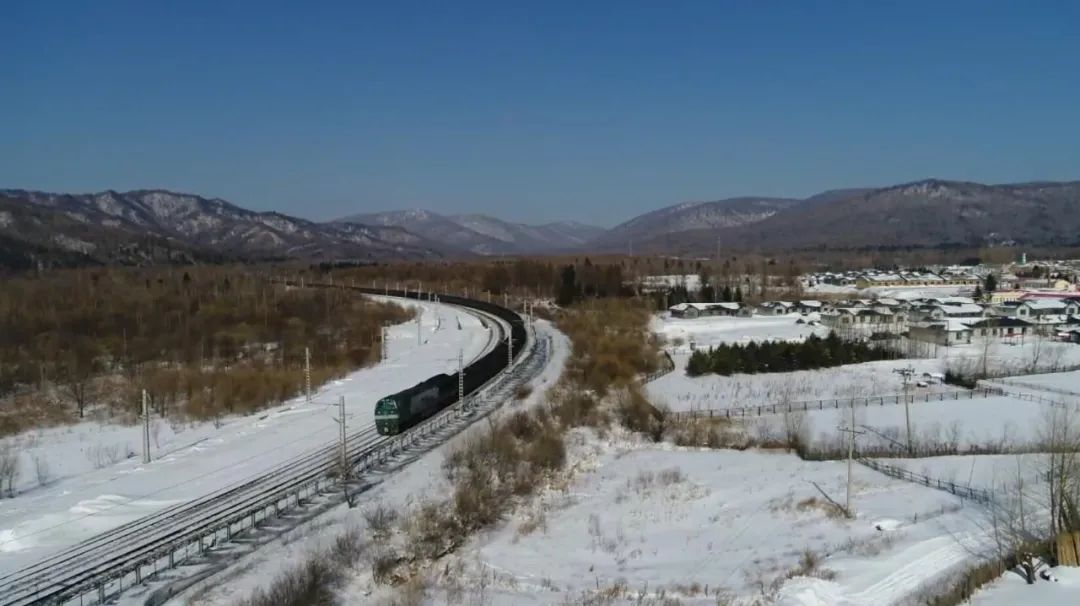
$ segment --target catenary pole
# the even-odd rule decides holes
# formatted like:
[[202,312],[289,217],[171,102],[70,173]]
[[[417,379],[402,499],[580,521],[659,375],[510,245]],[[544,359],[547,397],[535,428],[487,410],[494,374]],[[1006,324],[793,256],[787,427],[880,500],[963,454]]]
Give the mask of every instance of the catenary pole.
[[312,399],[311,381],[310,360],[310,348],[305,346],[305,385],[306,401],[310,402]]
[[143,428],[143,463],[145,464],[150,462],[150,438],[149,417],[148,396],[147,392],[144,388],[142,391],[142,406]]

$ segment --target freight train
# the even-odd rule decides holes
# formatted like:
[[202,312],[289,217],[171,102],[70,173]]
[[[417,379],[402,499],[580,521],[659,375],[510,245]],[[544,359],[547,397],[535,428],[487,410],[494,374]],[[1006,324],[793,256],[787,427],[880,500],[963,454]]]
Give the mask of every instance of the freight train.
[[[407,389],[381,398],[375,405],[375,422],[378,433],[384,435],[394,435],[402,432],[437,413],[458,400],[458,373],[437,375]],[[518,357],[526,344],[526,332],[523,320],[517,313],[497,305],[450,295],[437,295],[440,302],[474,309],[493,315],[509,324],[514,357]],[[464,369],[464,391],[466,395],[474,392],[506,367],[508,360],[507,342],[504,338],[489,352]],[[415,292],[390,291],[366,288],[355,288],[368,294],[418,298]]]

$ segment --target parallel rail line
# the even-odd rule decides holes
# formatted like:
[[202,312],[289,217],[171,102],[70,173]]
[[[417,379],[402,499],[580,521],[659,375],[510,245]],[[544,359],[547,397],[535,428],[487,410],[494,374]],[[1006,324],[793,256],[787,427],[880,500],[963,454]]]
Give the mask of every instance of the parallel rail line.
[[[234,534],[253,528],[341,482],[332,476],[337,469],[338,443],[309,451],[252,478],[227,486],[188,502],[175,505],[97,535],[26,568],[0,578],[0,606],[22,606],[70,603],[102,603],[151,575],[177,565],[222,540],[230,541]],[[467,412],[468,397],[401,434],[390,437],[378,435],[371,425],[346,437],[347,456],[355,473],[367,471],[438,431]],[[521,321],[517,314],[492,305],[451,296],[439,296],[440,301],[491,316],[496,344],[514,332],[507,330],[494,310]],[[519,343],[514,358],[520,368],[536,347],[535,338],[530,349]],[[416,293],[363,289],[354,289],[374,294],[420,298]],[[506,373],[499,372],[476,391],[489,390]],[[343,287],[329,284],[308,284],[317,287]]]

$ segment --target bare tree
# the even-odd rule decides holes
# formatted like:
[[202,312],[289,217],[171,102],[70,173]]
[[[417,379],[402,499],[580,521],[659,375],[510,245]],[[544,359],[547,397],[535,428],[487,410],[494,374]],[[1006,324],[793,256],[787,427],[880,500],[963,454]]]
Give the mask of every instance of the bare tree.
[[1006,480],[994,483],[994,500],[989,504],[990,526],[999,557],[1012,563],[1028,584],[1034,584],[1038,578],[1038,572],[1047,566],[1049,551],[1049,539],[1052,535],[1044,504],[1040,502],[1038,492],[1032,489],[1028,471],[1024,467],[1022,457],[1016,457],[1015,475]]
[[1028,368],[1029,373],[1036,373],[1039,367],[1039,363],[1045,348],[1045,336],[1040,327],[1036,326],[1031,342],[1031,347]]
[[14,483],[18,478],[20,474],[20,452],[13,446],[6,444],[0,447],[0,493],[4,493],[6,485],[6,492],[9,497],[15,497]]
[[87,339],[78,339],[72,345],[64,362],[59,380],[64,392],[76,405],[80,419],[84,418],[86,408],[96,397],[93,381],[98,371],[97,352]]
[[1066,533],[1071,536],[1080,531],[1080,420],[1069,406],[1047,408],[1040,437],[1042,448],[1046,453],[1040,473],[1047,483],[1047,503],[1049,511],[1050,537],[1055,538]]
[[39,486],[45,486],[51,478],[51,471],[47,459],[41,455],[34,455],[33,459],[35,470],[35,475]]

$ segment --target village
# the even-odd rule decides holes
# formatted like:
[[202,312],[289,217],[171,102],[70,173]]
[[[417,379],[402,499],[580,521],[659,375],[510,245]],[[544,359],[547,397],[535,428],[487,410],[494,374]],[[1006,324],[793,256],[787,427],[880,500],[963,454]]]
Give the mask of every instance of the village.
[[672,317],[688,319],[713,316],[735,316],[739,317],[799,315],[798,322],[824,327],[850,339],[885,339],[904,336],[913,341],[944,347],[971,343],[982,338],[998,339],[1006,343],[1022,342],[1027,338],[1046,338],[1080,344],[1080,293],[1075,282],[1076,262],[1047,262],[1029,263],[1024,258],[1021,263],[1009,266],[946,267],[936,270],[871,270],[836,273],[828,272],[801,276],[798,291],[817,298],[768,299],[755,303],[741,301],[686,301],[667,307]]

